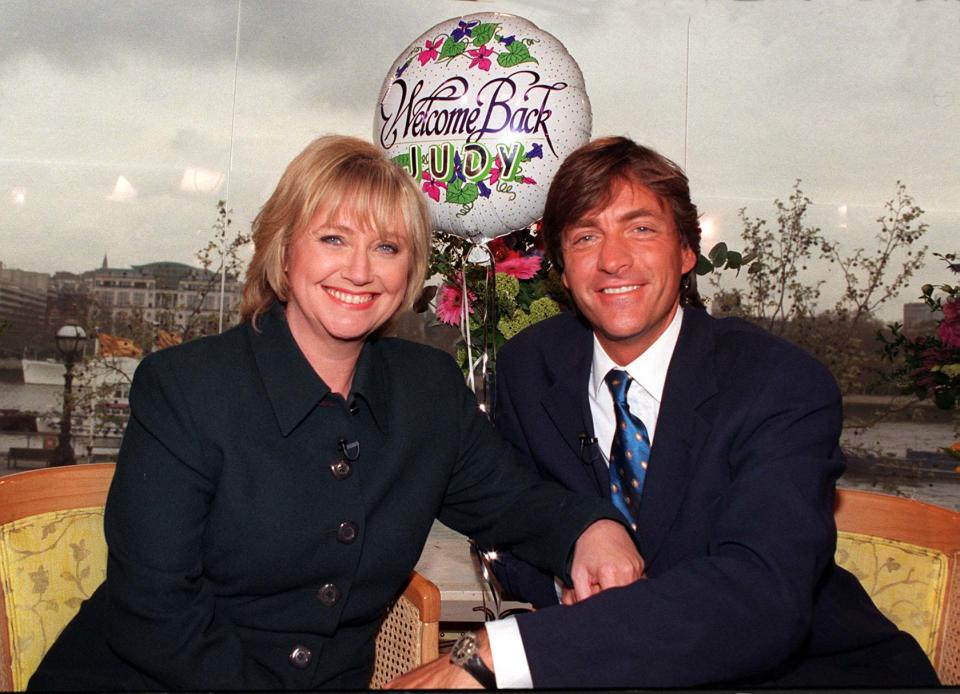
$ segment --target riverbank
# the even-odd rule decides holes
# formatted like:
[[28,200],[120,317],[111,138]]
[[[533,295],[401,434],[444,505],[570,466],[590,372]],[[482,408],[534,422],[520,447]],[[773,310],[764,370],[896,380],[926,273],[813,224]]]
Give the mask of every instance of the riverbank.
[[838,487],[889,494],[937,505],[960,513],[960,476],[955,480],[932,480],[893,474],[848,471],[838,482]]

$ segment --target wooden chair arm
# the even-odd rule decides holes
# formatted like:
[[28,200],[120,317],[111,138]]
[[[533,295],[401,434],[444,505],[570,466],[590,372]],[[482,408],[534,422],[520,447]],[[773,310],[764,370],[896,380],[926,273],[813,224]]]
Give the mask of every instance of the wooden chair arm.
[[414,570],[403,594],[420,612],[421,620],[426,623],[439,622],[440,614],[440,592],[437,586]]

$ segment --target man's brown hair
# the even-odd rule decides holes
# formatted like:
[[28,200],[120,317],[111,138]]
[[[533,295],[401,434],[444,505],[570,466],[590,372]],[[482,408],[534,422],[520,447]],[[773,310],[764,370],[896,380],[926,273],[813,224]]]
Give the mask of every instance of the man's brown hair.
[[[625,137],[608,137],[595,140],[577,149],[566,158],[557,171],[548,193],[543,216],[542,233],[547,257],[559,270],[563,270],[562,239],[565,230],[589,212],[610,202],[615,182],[619,180],[641,185],[651,190],[669,209],[683,245],[699,255],[701,232],[696,205],[691,201],[688,180],[682,169],[668,158]],[[704,307],[696,288],[694,268],[683,276],[679,290],[681,305]]]

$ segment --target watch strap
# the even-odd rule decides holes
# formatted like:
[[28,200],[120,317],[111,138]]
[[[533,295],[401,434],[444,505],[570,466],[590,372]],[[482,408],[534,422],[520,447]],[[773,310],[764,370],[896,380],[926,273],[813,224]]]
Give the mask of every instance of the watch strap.
[[476,638],[474,632],[466,632],[457,640],[451,652],[451,662],[463,668],[486,689],[492,690],[497,688],[495,673],[482,661],[477,651]]

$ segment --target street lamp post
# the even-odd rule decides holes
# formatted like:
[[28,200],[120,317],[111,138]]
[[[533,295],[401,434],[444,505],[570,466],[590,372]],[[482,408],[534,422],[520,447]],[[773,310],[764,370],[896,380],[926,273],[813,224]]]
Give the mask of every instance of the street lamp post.
[[63,409],[60,427],[59,442],[52,459],[51,466],[71,465],[76,463],[71,442],[72,399],[71,395],[73,375],[72,371],[77,358],[81,354],[86,335],[82,327],[74,324],[66,324],[57,331],[56,338],[57,347],[63,357],[65,366]]

